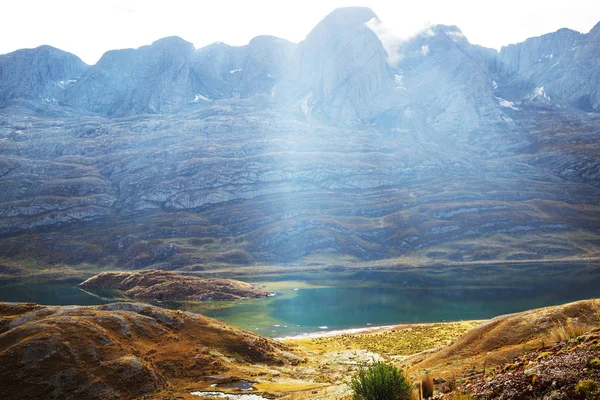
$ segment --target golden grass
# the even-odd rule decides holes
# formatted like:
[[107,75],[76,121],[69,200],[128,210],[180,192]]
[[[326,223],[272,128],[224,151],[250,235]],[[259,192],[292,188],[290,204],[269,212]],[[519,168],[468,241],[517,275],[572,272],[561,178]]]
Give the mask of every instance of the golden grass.
[[471,394],[467,393],[455,393],[457,394],[453,394],[452,400],[474,400],[474,398]]
[[291,393],[295,392],[311,390],[321,388],[326,385],[315,383],[310,383],[298,381],[299,382],[287,382],[283,383],[277,382],[259,382],[254,385],[257,391],[261,392],[278,393]]
[[421,389],[416,385],[411,394],[410,400],[422,400]]
[[591,327],[585,323],[575,320],[569,320],[567,321],[558,323],[553,327],[551,329],[548,334],[548,338],[552,343],[567,341],[581,336],[591,329]]
[[410,367],[410,371],[413,375],[418,374],[429,373],[441,378],[449,378],[453,376],[463,376],[468,371],[475,371],[482,372],[484,367],[489,368],[504,364],[514,357],[521,355],[525,352],[540,349],[545,345],[550,343],[549,335],[553,334],[562,337],[577,337],[586,331],[600,326],[600,303],[596,300],[586,300],[553,307],[548,307],[495,318],[471,330],[458,339],[455,343],[433,354],[421,359],[415,359]]
[[[107,310],[102,307],[45,307],[29,303],[23,304],[0,303],[0,316],[7,322],[36,310],[26,328],[18,327],[1,336],[0,349],[12,348],[16,354],[26,354],[31,341],[40,341],[37,350],[58,355],[44,359],[44,369],[42,374],[36,363],[14,364],[9,354],[0,352],[0,386],[13,391],[15,399],[24,399],[28,396],[43,397],[47,386],[45,382],[53,380],[63,370],[75,370],[75,377],[64,381],[62,394],[78,390],[87,382],[101,380],[124,397],[131,398],[163,390],[176,390],[178,394],[209,388],[211,381],[207,375],[225,374],[233,378],[264,381],[279,377],[281,373],[273,368],[292,369],[298,358],[287,364],[292,356],[288,347],[280,343],[199,315],[144,306],[130,305],[135,311],[128,311],[129,305],[124,305],[122,310]],[[299,380],[294,386],[299,390],[315,387]],[[13,377],[21,375],[35,376],[27,384]],[[9,328],[4,324],[0,324],[0,333]],[[55,336],[61,337],[59,341],[46,340]],[[63,357],[62,354],[74,354],[76,357]],[[131,370],[136,364],[140,366],[139,370]]]
[[390,329],[359,334],[346,334],[337,336],[295,340],[291,340],[287,342],[309,350],[318,351],[333,351],[359,349],[376,353],[385,356],[407,356],[449,344],[474,327],[479,325],[482,321],[463,321],[459,322],[402,325]]

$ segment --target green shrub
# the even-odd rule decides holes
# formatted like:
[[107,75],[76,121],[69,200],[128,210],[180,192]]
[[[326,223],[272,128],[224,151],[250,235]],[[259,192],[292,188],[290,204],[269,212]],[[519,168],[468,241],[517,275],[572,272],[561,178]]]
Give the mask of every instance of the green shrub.
[[588,400],[594,399],[595,397],[597,386],[596,382],[590,379],[586,379],[581,381],[577,384],[575,388],[575,392],[580,396]]
[[404,372],[392,365],[377,361],[365,368],[360,369],[351,381],[350,386],[353,392],[353,400],[409,400],[411,396],[412,388]]

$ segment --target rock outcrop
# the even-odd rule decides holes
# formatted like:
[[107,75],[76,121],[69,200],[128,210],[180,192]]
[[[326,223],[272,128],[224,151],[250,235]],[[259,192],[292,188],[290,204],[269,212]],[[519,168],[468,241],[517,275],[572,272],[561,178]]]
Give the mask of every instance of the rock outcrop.
[[170,272],[151,270],[146,270],[135,272],[103,272],[88,279],[80,284],[81,288],[92,289],[111,289],[119,291],[129,298],[144,300],[179,300],[202,301],[212,300],[216,301],[266,297],[269,293],[255,288],[247,283],[229,279],[208,279],[195,276],[188,276]]
[[53,307],[34,304],[20,304],[0,303],[0,387],[5,398],[16,399],[44,398],[51,399],[81,398],[92,399],[132,399],[167,390],[181,394],[191,392],[187,388],[203,389],[209,386],[211,375],[224,374],[248,376],[255,364],[267,365],[290,363],[297,363],[297,358],[282,344],[196,314],[167,310],[143,304],[128,303],[89,307]]

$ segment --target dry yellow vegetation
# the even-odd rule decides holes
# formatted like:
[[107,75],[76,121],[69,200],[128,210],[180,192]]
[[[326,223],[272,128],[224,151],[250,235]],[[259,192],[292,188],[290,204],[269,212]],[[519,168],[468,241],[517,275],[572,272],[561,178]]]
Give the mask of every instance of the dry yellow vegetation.
[[[548,307],[497,317],[478,326],[468,332],[451,345],[433,354],[411,360],[410,370],[415,374],[424,373],[430,373],[437,377],[450,379],[464,375],[472,371],[483,371],[483,369],[501,365],[518,356],[533,350],[542,348],[556,340],[557,330],[565,330],[564,335],[571,335],[600,326],[600,300],[584,300],[563,305]],[[581,330],[584,325],[586,329]]]
[[[213,388],[211,384],[234,380],[246,380],[254,386],[252,393],[289,400],[349,399],[350,394],[347,383],[360,366],[376,360],[383,360],[406,369],[412,382],[420,382],[427,373],[434,380],[458,378],[480,373],[485,367],[490,371],[523,354],[553,344],[555,339],[575,337],[584,326],[586,331],[600,327],[600,301],[589,300],[498,317],[485,322],[475,321],[403,325],[366,332],[328,337],[307,338],[278,342],[199,315],[133,303],[88,307],[49,307],[32,304],[0,304],[0,389],[10,391],[16,399],[28,399],[53,390],[79,394],[83,397],[90,393],[118,393],[121,398],[141,397],[199,399],[190,392],[216,389],[236,393],[236,389]],[[62,382],[57,388],[47,382]]]
[[302,348],[318,351],[363,350],[373,352],[385,357],[408,356],[441,346],[447,345],[475,326],[479,325],[483,321],[462,321],[460,322],[416,324],[399,325],[390,328],[355,334],[341,334],[337,336],[290,340],[285,343],[294,344]]

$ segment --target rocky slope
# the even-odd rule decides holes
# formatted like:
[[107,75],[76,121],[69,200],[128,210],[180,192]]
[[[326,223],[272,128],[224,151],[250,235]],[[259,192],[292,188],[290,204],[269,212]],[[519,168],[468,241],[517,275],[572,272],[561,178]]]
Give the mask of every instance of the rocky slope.
[[[598,160],[600,114],[595,112],[598,27],[586,35],[564,30],[503,49],[500,53],[472,45],[456,26],[434,26],[403,43],[389,55],[373,27],[379,18],[365,7],[334,10],[298,45],[273,37],[256,37],[247,46],[233,47],[220,42],[197,50],[182,38],[166,38],[140,48],[108,52],[95,66],[87,66],[58,51],[26,50],[1,57],[0,87],[7,87],[0,102],[0,254],[8,267],[30,264],[42,266],[90,264],[122,268],[197,269],[260,263],[319,262],[323,265],[388,259],[390,264],[600,258],[600,164]],[[14,89],[16,71],[21,71],[25,82]],[[541,56],[551,51],[558,65]]]
[[0,387],[4,398],[17,399],[43,398],[48,399],[131,399],[151,395],[155,398],[189,394],[192,390],[204,390],[221,375],[248,376],[260,370],[267,376],[268,366],[298,363],[298,357],[288,352],[286,346],[276,342],[199,315],[166,310],[142,304],[112,304],[94,307],[49,307],[32,304],[18,304],[0,303]]
[[449,346],[432,354],[426,353],[412,361],[411,372],[426,372],[446,380],[469,375],[474,371],[480,371],[484,368],[499,370],[509,361],[526,353],[553,345],[555,341],[577,337],[600,326],[600,303],[596,300],[588,300],[501,316],[488,321],[466,333]]
[[523,122],[523,131],[472,139],[495,145],[492,155],[475,143],[465,147],[445,141],[445,146],[413,136],[410,132],[391,134],[373,127],[359,130],[316,125],[246,100],[236,104],[222,104],[166,116],[125,118],[20,116],[13,110],[0,116],[2,142],[0,212],[0,254],[16,262],[32,257],[42,265],[91,263],[133,269],[152,266],[171,269],[224,263],[245,265],[260,262],[290,262],[312,254],[350,255],[363,260],[405,257],[430,261],[522,260],[595,255],[597,251],[600,190],[597,185],[600,166],[597,161],[598,117],[534,110],[528,113],[540,122]]
[[46,103],[54,103],[62,100],[67,87],[77,81],[87,69],[87,65],[74,55],[49,46],[42,46],[34,49],[22,49],[9,54],[0,55],[0,104],[4,104],[14,99],[26,99]]
[[[581,301],[572,303],[501,316],[488,321],[423,324],[411,324],[380,328],[369,332],[347,333],[336,336],[291,339],[284,342],[295,347],[296,351],[308,360],[307,365],[298,366],[298,370],[328,385],[311,392],[289,397],[293,399],[348,399],[352,397],[347,382],[360,366],[375,360],[382,360],[405,369],[411,382],[417,384],[426,376],[433,380],[435,392],[431,399],[469,399],[490,400],[495,399],[514,400],[537,399],[543,400],[596,399],[600,385],[600,303],[596,301]],[[592,390],[583,391],[584,385]],[[415,391],[415,398],[420,398]]]
[[238,300],[244,298],[255,298],[266,297],[269,293],[255,288],[247,283],[229,279],[206,279],[194,276],[186,276],[170,272],[151,270],[145,270],[133,273],[123,272],[104,272],[87,279],[79,285],[84,289],[109,289],[116,290],[133,299],[158,300],[183,300],[198,301],[215,300],[219,301],[228,300]]
[[525,42],[503,48],[500,53],[497,61],[502,90],[508,98],[512,99],[516,96],[523,98],[541,98],[548,101],[554,100],[582,110],[596,112],[600,110],[600,103],[598,89],[598,84],[600,77],[598,58],[600,54],[600,24],[597,24],[589,33],[583,34],[568,29],[564,29],[539,37],[529,39]]
[[582,336],[572,341],[561,342],[517,358],[495,370],[482,375],[470,378],[468,383],[461,383],[456,391],[467,391],[473,394],[476,398],[487,399],[501,399],[522,400],[536,398],[547,400],[588,399],[596,399],[600,394],[600,333],[596,331]]

